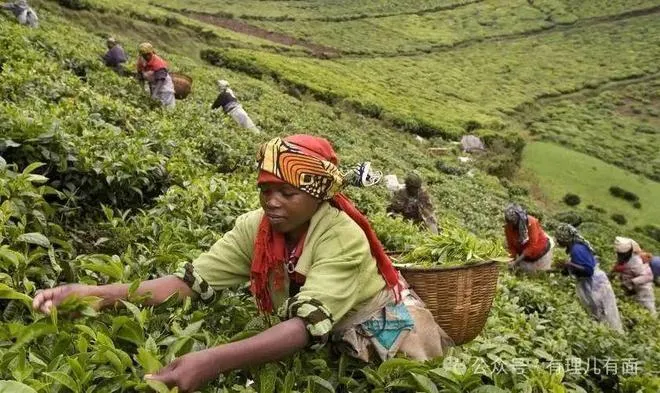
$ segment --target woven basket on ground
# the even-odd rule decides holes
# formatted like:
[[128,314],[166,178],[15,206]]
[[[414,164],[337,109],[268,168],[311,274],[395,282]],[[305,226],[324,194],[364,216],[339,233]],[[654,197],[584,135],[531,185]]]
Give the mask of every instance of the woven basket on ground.
[[494,260],[475,264],[452,267],[427,268],[404,266],[396,266],[411,287],[425,303],[439,325],[452,339],[456,345],[464,344],[474,339],[484,327],[496,293],[498,274],[498,265]]
[[190,94],[192,87],[193,79],[185,74],[173,72],[170,75],[172,79],[174,85],[175,93],[175,99],[184,99]]

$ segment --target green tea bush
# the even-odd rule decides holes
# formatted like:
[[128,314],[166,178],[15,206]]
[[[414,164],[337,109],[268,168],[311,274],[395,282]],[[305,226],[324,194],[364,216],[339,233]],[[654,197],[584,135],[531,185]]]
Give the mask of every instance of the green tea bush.
[[590,204],[590,205],[587,206],[587,209],[592,210],[599,213],[606,213],[606,210],[600,207],[596,206]]
[[462,176],[469,171],[465,168],[453,165],[441,160],[437,160],[435,165],[437,170],[444,174],[456,176]]
[[637,227],[636,226],[635,231],[642,233],[649,237],[654,239],[659,242],[660,242],[660,227],[655,225],[646,225],[642,227]]
[[392,217],[383,213],[370,215],[369,219],[376,233],[386,249],[393,252],[403,252],[408,251],[414,247],[428,234],[418,226],[409,221],[405,220],[400,217]]
[[[0,23],[3,70],[0,79],[0,210],[0,309],[0,390],[36,392],[148,392],[144,377],[181,355],[251,336],[268,327],[244,288],[224,291],[213,304],[202,304],[192,299],[151,308],[132,295],[122,306],[96,314],[87,298],[67,302],[50,315],[35,314],[29,306],[36,290],[68,282],[98,283],[131,282],[170,274],[179,262],[194,259],[233,226],[236,217],[259,206],[253,166],[254,148],[267,137],[307,131],[330,138],[346,164],[372,158],[375,169],[401,174],[413,169],[422,169],[444,230],[438,239],[410,223],[384,215],[388,192],[378,187],[347,191],[360,210],[366,212],[387,249],[406,252],[418,248],[421,263],[452,263],[502,254],[502,208],[512,199],[506,183],[475,168],[470,176],[445,176],[434,171],[434,163],[412,137],[340,108],[288,98],[272,81],[253,79],[225,68],[213,68],[159,49],[168,60],[195,75],[196,92],[170,113],[153,108],[132,83],[101,66],[88,48],[103,48],[101,41],[85,30],[102,9],[115,11],[104,14],[102,21],[115,21],[115,14],[135,14],[141,28],[145,20],[171,25],[173,37],[182,26],[166,20],[185,20],[148,5],[122,0],[91,0],[92,12],[77,13],[75,22],[62,18],[56,2],[41,2],[42,29],[30,30],[13,23]],[[654,334],[659,325],[628,298],[617,299],[628,332],[620,336],[592,320],[576,302],[572,279],[549,274],[538,279],[520,278],[503,271],[487,325],[477,340],[448,352],[447,356],[424,363],[398,358],[368,365],[333,355],[329,349],[317,352],[305,351],[277,362],[225,374],[200,390],[205,393],[308,392],[549,392],[568,393],[657,390],[657,378],[650,370],[658,369],[660,354]],[[224,115],[208,113],[219,71],[229,76],[241,100],[265,133],[257,137],[235,128]],[[571,357],[637,359],[640,365],[639,376],[611,376],[550,370],[550,362],[562,363]],[[596,212],[586,211],[580,229],[595,246],[605,265],[610,258],[612,238],[626,229],[617,228]],[[545,212],[521,194],[515,199],[541,218]],[[635,233],[643,245],[653,248],[653,239]],[[381,6],[401,8],[401,2],[387,1]],[[75,74],[82,63],[87,81]],[[125,34],[142,39],[142,30]]]
[[88,10],[92,8],[90,4],[87,0],[57,0],[58,4],[62,5],[64,7],[75,10]]
[[486,145],[487,149],[486,153],[480,155],[477,160],[477,166],[486,172],[494,176],[501,178],[511,178],[517,173],[522,157],[522,153],[525,146],[525,142],[520,136],[507,136],[496,133],[485,133],[480,135]]
[[652,135],[660,133],[660,131],[655,127],[648,125],[640,125],[635,128],[636,132],[644,134],[648,134]]
[[569,224],[575,227],[579,227],[582,224],[583,220],[582,216],[578,212],[574,211],[569,211],[563,212],[557,214],[553,216],[554,219],[560,222]]

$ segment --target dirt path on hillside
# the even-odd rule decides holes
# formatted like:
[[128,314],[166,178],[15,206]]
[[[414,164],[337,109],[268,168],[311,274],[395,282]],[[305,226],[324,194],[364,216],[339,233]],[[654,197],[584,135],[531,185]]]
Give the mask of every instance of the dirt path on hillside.
[[291,46],[298,46],[303,47],[311,51],[314,56],[322,58],[331,58],[340,56],[340,51],[335,48],[313,43],[290,36],[282,33],[270,31],[257,26],[252,25],[237,19],[226,18],[209,14],[188,12],[184,14],[205,23],[214,25],[240,33],[268,40],[280,44]]

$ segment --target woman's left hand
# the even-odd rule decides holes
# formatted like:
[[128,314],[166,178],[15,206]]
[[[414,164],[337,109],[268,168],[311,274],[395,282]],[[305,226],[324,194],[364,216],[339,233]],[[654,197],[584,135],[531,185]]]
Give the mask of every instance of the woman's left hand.
[[214,359],[211,350],[204,350],[202,351],[190,353],[176,359],[168,365],[154,374],[145,375],[145,379],[150,379],[162,382],[171,387],[178,387],[180,392],[185,393],[194,392],[218,375],[219,371],[216,359]]

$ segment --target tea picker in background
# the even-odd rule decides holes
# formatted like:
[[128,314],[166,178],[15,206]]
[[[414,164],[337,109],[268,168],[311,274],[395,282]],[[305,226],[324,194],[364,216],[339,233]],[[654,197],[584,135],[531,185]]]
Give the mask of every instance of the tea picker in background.
[[151,96],[152,99],[160,101],[163,106],[167,108],[171,108],[175,107],[175,94],[174,85],[170,75],[169,75],[167,63],[155,53],[153,46],[150,43],[146,42],[139,45],[139,57],[137,63],[138,78],[141,82],[145,80],[148,82]]
[[650,266],[653,274],[655,284],[660,286],[660,256],[655,256],[648,252],[644,252],[641,256],[643,261]]
[[38,18],[36,12],[29,6],[25,0],[21,0],[11,3],[7,3],[2,5],[2,9],[8,10],[12,12],[15,16],[20,24],[30,26],[28,27],[34,28],[38,27]]
[[505,232],[507,247],[513,261],[509,264],[513,268],[519,268],[527,272],[541,271],[545,271],[551,268],[553,256],[553,243],[549,236],[544,232],[538,219],[530,215],[520,206],[516,204],[510,204],[505,210]]
[[[282,359],[307,348],[314,350],[329,344],[341,352],[363,361],[391,359],[398,354],[422,361],[443,356],[451,341],[394,267],[368,221],[342,192],[345,186],[371,186],[381,176],[371,171],[365,162],[345,175],[338,167],[338,158],[329,140],[309,135],[295,135],[283,139],[275,138],[262,146],[258,154],[259,171],[257,181],[261,208],[238,217],[233,228],[193,262],[184,261],[173,275],[142,282],[136,292],[141,295],[152,292],[148,304],[160,304],[173,295],[183,297],[196,295],[203,301],[212,301],[220,290],[249,282],[260,313],[272,314],[278,310],[282,321],[254,336],[181,356],[155,374],[144,376],[179,388],[180,392],[193,392],[222,373],[237,369],[243,369]],[[128,296],[129,284],[89,285],[70,284],[62,287],[47,289],[35,296],[33,307],[46,314],[70,295],[100,297],[103,306],[112,306]]]
[[223,111],[234,119],[234,121],[242,127],[250,130],[256,133],[260,132],[253,122],[236,97],[233,91],[229,86],[228,80],[217,80],[217,86],[219,90],[219,94],[212,105],[212,109],[216,109],[222,107]]
[[568,224],[561,224],[558,228],[556,234],[557,243],[566,249],[569,259],[564,265],[565,270],[576,277],[578,281],[576,288],[578,298],[583,308],[597,320],[607,324],[616,331],[623,332],[622,326],[613,289],[607,276],[598,266],[594,251],[589,242],[584,239],[574,227]]
[[653,284],[653,274],[650,266],[644,263],[641,257],[642,251],[638,243],[632,239],[624,237],[616,237],[614,245],[617,256],[617,263],[612,270],[618,274],[624,288],[628,294],[635,296],[636,300],[654,316],[656,316],[655,298]]
[[405,179],[405,188],[395,191],[390,204],[387,208],[387,212],[401,215],[406,219],[410,220],[418,224],[424,224],[432,234],[438,234],[438,227],[432,202],[428,193],[422,186],[422,179],[420,175],[414,172],[410,172]]
[[106,43],[108,50],[102,57],[105,65],[111,68],[116,72],[122,76],[125,72],[123,65],[127,60],[127,57],[124,50],[121,45],[117,42],[115,38],[109,37],[106,41]]

